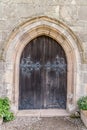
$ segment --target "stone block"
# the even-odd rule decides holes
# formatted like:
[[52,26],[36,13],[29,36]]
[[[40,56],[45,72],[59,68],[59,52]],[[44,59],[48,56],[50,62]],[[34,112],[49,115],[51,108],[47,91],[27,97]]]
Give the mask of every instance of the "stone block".
[[3,61],[0,61],[0,71],[3,71],[4,67],[4,65]]
[[45,5],[56,6],[60,4],[60,0],[44,0],[46,1],[45,4]]
[[46,12],[46,9],[47,5],[46,7],[43,5],[41,5],[37,6],[39,5],[34,5],[32,12],[34,16],[37,15],[35,16],[40,15],[44,15],[44,12]]
[[[7,30],[4,30],[0,31],[0,41],[3,42],[5,39],[6,41],[6,38],[8,35],[9,34]],[[0,44],[2,45],[3,43]],[[0,48],[1,48],[1,47],[0,46]]]
[[8,4],[8,3],[15,4],[26,4],[39,5],[46,5],[44,6],[49,5],[57,5],[58,4],[59,6],[60,0],[49,0],[51,1],[47,0],[42,1],[40,0],[13,0],[15,1],[11,0],[3,0],[5,1],[0,0],[1,3]]
[[81,5],[87,5],[87,0],[76,0],[76,4],[79,5],[83,6]]
[[[87,40],[87,32],[84,32],[84,30],[80,31],[82,32],[78,32],[78,35],[80,39],[82,42],[86,42]],[[86,49],[86,48],[85,47],[85,49]]]
[[87,72],[87,64],[81,64],[83,65],[79,64],[79,69],[83,72]]
[[59,19],[59,6],[50,6],[46,9],[48,10],[44,12],[44,15],[48,15],[49,17],[53,17],[57,19]]
[[2,17],[3,15],[3,3],[0,2],[0,20],[4,18]]
[[3,83],[1,84],[0,82],[0,97],[4,97],[5,96],[6,98],[6,85],[5,87]]
[[71,28],[74,33],[75,31],[75,33],[79,39],[83,42],[86,42],[87,40],[87,22],[86,21],[82,21],[82,22],[79,21],[75,23],[71,23],[74,25],[69,28]]
[[42,11],[38,5],[38,7],[34,6],[34,4],[32,5],[28,4],[24,4],[20,3],[22,4],[17,4],[17,17],[19,18],[23,17],[24,18],[31,16],[35,14],[40,13],[42,12],[43,8],[42,9]]
[[77,8],[76,6],[60,6],[60,18],[64,21],[71,25],[73,25],[77,20],[78,19]]
[[32,3],[34,1],[32,0],[13,0],[15,1],[11,0],[0,0],[0,2],[5,4],[12,3]]
[[76,0],[59,0],[59,4],[62,5],[75,5],[76,4]]
[[83,72],[81,75],[81,82],[85,84],[86,82],[87,84],[87,72]]
[[82,43],[84,48],[85,53],[87,50],[87,39],[86,42],[84,42]]
[[6,21],[7,20],[0,20],[0,30],[3,30],[7,28]]
[[87,6],[79,6],[78,11],[78,19],[81,20],[87,21]]
[[5,74],[5,81],[9,83],[13,83],[12,82],[10,77],[12,77],[12,73],[9,71],[8,70]]
[[87,50],[84,54],[84,55],[87,62]]
[[2,4],[4,3],[0,4],[0,9],[1,7],[0,11],[1,9],[0,14],[0,19],[5,20],[7,20],[7,18],[11,18],[17,16],[15,15],[16,13],[16,4],[12,3],[9,2],[8,4],[6,3]]
[[[26,3],[33,4],[33,0],[13,0],[15,1],[11,0],[10,0],[11,2],[16,3]],[[37,0],[37,1],[38,1],[39,0]]]

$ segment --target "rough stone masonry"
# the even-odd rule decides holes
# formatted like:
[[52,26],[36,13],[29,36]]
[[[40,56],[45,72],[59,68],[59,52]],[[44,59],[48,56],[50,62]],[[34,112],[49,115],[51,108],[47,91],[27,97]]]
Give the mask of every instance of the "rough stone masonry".
[[0,97],[3,96],[7,96],[8,88],[8,82],[5,82],[5,78],[7,77],[9,81],[9,76],[7,75],[6,77],[5,72],[5,68],[7,65],[5,60],[3,56],[4,51],[7,45],[7,40],[8,42],[9,37],[14,30],[15,29],[21,24],[29,19],[34,18],[32,17],[47,16],[60,21],[66,24],[75,34],[79,39],[81,43],[83,49],[84,61],[84,62],[79,64],[78,72],[79,76],[80,77],[76,80],[79,80],[79,84],[76,90],[79,89],[79,92],[78,97],[80,96],[87,95],[87,0],[0,0]]

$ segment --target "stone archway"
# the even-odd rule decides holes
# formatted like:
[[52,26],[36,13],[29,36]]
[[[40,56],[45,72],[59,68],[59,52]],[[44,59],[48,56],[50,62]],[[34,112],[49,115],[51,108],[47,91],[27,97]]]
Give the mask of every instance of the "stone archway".
[[[80,62],[84,59],[82,53],[83,55],[83,49],[80,42],[79,41],[72,31],[65,25],[59,21],[43,16],[41,17],[35,18],[28,21],[21,25],[16,29],[15,29],[13,33],[10,37],[6,49],[5,47],[5,51],[4,56],[6,61],[5,82],[7,83],[7,87],[8,91],[7,95],[11,100],[13,105],[14,111],[18,111],[18,106],[19,88],[19,65],[21,54],[25,46],[33,39],[39,36],[44,35],[48,36],[54,39],[61,45],[65,52],[67,60],[67,71],[68,69],[67,76],[67,105],[66,110],[68,110],[68,112],[73,111],[76,107],[76,102],[77,98],[76,94],[78,91],[78,78],[79,76],[77,72],[78,67],[78,63],[82,63]],[[11,78],[7,78],[7,74],[9,77]]]

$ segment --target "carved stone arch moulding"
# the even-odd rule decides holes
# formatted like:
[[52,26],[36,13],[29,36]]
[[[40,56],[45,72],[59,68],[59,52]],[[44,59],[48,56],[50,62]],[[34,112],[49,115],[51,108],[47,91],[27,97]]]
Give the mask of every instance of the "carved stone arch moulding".
[[[78,89],[77,89],[79,84],[78,83],[78,77],[79,79],[78,70],[78,66],[84,61],[83,50],[81,43],[71,30],[64,24],[57,20],[55,20],[45,16],[41,16],[43,17],[38,17],[31,19],[24,23],[14,30],[8,40],[7,45],[3,54],[3,58],[4,56],[6,66],[5,67],[5,83],[7,87],[8,93],[7,91],[7,96],[11,99],[12,103],[12,106],[15,112],[16,111],[18,110],[18,106],[19,88],[19,65],[21,54],[24,48],[30,41],[38,36],[45,35],[50,37],[54,39],[61,45],[65,52],[67,59],[67,109],[69,112],[75,109],[76,108],[76,104]],[[7,78],[8,77],[10,78]]]

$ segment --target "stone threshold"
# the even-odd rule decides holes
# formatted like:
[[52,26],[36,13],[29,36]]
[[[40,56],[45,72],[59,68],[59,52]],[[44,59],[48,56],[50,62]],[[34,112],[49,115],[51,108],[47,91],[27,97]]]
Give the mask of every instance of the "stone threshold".
[[68,116],[71,114],[66,111],[67,110],[62,109],[58,110],[60,109],[43,109],[45,110],[41,109],[37,109],[35,110],[20,110],[17,112],[17,116],[22,116],[35,117],[51,117],[64,116]]

